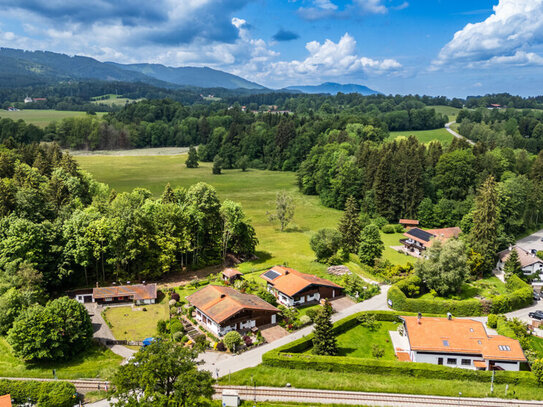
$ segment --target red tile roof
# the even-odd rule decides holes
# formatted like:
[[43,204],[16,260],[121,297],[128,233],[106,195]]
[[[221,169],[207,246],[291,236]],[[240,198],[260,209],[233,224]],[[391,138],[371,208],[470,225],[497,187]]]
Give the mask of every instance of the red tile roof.
[[98,299],[121,297],[129,296],[136,300],[157,299],[157,294],[156,283],[143,285],[143,284],[124,286],[99,287],[93,288],[93,298]]
[[0,397],[0,407],[12,407],[11,397],[8,393],[7,395],[1,396]]
[[419,225],[419,221],[418,220],[404,219],[400,219],[399,222],[399,224],[412,225]]
[[291,297],[311,285],[324,286],[342,289],[342,287],[330,281],[313,275],[302,273],[291,268],[280,266],[274,266],[269,271],[274,271],[280,275],[273,279],[271,279],[265,276],[268,272],[263,273],[260,277],[267,281],[274,286],[275,289]]
[[255,295],[244,294],[230,287],[209,285],[186,297],[187,301],[192,305],[204,312],[210,318],[220,324],[234,315],[239,312],[246,309],[274,312],[278,312],[278,309]]
[[420,351],[446,353],[475,354],[481,354],[484,359],[499,360],[526,361],[523,351],[518,341],[501,335],[489,336],[481,322],[468,319],[455,319],[423,317],[419,320],[414,316],[403,316],[411,349],[415,351]]
[[244,275],[239,270],[231,268],[227,268],[223,270],[222,274],[225,276],[229,278],[231,278],[238,275]]

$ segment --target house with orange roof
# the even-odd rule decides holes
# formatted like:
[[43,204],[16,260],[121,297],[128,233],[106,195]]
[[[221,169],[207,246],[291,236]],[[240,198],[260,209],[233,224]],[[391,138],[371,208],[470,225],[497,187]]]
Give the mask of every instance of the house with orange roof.
[[[93,288],[92,297],[92,302],[104,303],[123,302],[133,302],[138,305],[153,304],[156,302],[157,294],[157,289],[156,284],[152,283],[153,284],[140,284],[103,287],[97,287]],[[81,302],[84,302],[84,298],[80,299],[76,295],[76,299]]]
[[274,266],[260,276],[267,282],[267,290],[275,296],[280,304],[287,306],[295,306],[319,302],[322,299],[328,299],[343,296],[343,287],[340,286],[330,281],[313,275],[302,273],[294,269],[282,266]]
[[424,317],[420,316],[402,316],[406,349],[395,347],[397,354],[408,355],[404,360],[475,370],[497,370],[520,371],[520,363],[527,361],[519,342],[514,339],[500,335],[489,335],[481,322],[469,319],[463,319]]
[[186,297],[189,304],[195,307],[195,316],[200,325],[217,336],[222,336],[231,331],[246,331],[252,328],[276,323],[279,310],[256,295],[244,294],[230,287],[209,285]]
[[408,229],[419,226],[419,222],[418,220],[408,219],[400,219],[399,222],[400,225],[407,229]]
[[241,279],[243,275],[239,270],[232,268],[226,268],[221,273],[223,281],[231,283],[234,283],[236,279]]
[[404,246],[407,253],[412,253],[416,255],[421,255],[427,248],[431,247],[433,240],[439,240],[443,243],[452,238],[458,237],[463,231],[458,227],[452,227],[448,228],[424,230],[417,227],[413,227],[404,233],[405,239],[400,239],[400,241]]

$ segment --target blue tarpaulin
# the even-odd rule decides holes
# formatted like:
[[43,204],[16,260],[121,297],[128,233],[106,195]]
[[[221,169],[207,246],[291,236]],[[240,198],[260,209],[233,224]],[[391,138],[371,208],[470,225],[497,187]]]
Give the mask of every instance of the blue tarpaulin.
[[148,337],[150,338],[145,338],[143,341],[143,346],[145,347],[150,345],[155,339],[154,337]]

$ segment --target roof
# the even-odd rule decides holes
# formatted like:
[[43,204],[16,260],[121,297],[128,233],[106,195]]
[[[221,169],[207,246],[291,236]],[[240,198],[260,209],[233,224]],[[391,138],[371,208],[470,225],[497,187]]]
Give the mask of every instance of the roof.
[[463,231],[458,227],[449,227],[451,228],[433,229],[425,230],[418,228],[413,228],[403,234],[405,236],[416,241],[420,243],[425,247],[431,247],[432,243],[432,239],[437,239],[444,242],[454,237],[458,237]]
[[259,276],[274,286],[275,289],[291,297],[299,292],[312,285],[331,287],[341,289],[342,287],[330,281],[313,275],[302,273],[294,269],[282,266],[276,266]]
[[502,335],[489,336],[481,322],[468,319],[454,319],[426,317],[421,317],[420,324],[417,316],[401,316],[404,321],[411,349],[415,351],[462,354],[480,354],[485,359],[497,360],[526,361],[522,348],[517,340]]
[[511,248],[498,253],[499,260],[503,262],[507,261],[512,250],[513,249],[517,251],[520,263],[523,268],[531,265],[537,263],[543,263],[543,260],[526,250],[518,246],[514,246]]
[[480,362],[480,360],[476,360],[473,362],[475,367],[480,368],[485,368],[486,370],[487,365],[486,367],[486,362],[481,360]]
[[223,270],[222,274],[225,276],[229,278],[231,278],[238,275],[244,275],[239,270],[231,268],[227,268]]
[[274,312],[278,312],[278,309],[256,295],[244,294],[230,287],[209,285],[186,297],[189,303],[202,311],[211,319],[220,324],[239,312],[246,309]]
[[419,221],[418,220],[404,219],[400,219],[399,222],[400,224],[411,225],[419,225]]
[[157,299],[157,293],[156,284],[152,284],[147,284],[145,285],[141,284],[126,286],[122,286],[100,287],[93,288],[93,298],[97,299],[112,298],[117,297],[132,296],[134,300]]
[[0,407],[12,407],[11,397],[10,394],[5,395],[1,396],[0,397]]

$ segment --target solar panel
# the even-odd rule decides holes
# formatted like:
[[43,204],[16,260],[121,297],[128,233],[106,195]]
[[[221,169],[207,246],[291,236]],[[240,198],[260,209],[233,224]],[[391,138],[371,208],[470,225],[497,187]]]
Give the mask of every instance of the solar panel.
[[428,232],[421,229],[415,228],[413,228],[406,233],[420,239],[426,241],[430,241],[430,239],[435,236]]
[[264,277],[268,278],[269,280],[273,280],[279,276],[281,275],[281,274],[273,270],[268,270],[264,275]]

